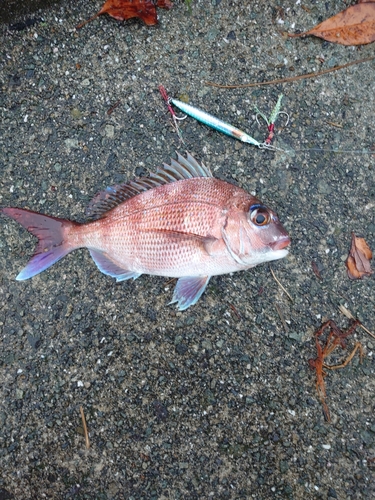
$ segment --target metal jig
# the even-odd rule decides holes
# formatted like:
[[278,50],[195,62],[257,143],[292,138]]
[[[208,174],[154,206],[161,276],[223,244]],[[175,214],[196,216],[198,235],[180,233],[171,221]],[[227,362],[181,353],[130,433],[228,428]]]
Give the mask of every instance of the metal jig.
[[260,148],[262,148],[262,143],[261,143],[246,133],[231,125],[196,107],[173,98],[169,98],[169,102],[186,114],[206,125],[227,135],[243,142],[251,144]]
[[[251,144],[261,149],[265,149],[273,151],[282,150],[270,144],[272,139],[267,138],[265,142],[261,143],[248,134],[216,117],[196,107],[176,99],[169,97],[164,87],[160,84],[159,90],[171,114],[175,128],[181,141],[183,142],[182,136],[177,121],[186,118],[186,116],[182,118],[177,117],[171,105],[171,104],[187,115],[216,130],[245,143]],[[265,116],[257,110],[260,115],[264,118],[268,126],[273,125],[280,112],[281,101],[282,95],[279,98],[275,107],[270,116],[271,125]],[[270,134],[271,136],[271,131],[269,127]]]

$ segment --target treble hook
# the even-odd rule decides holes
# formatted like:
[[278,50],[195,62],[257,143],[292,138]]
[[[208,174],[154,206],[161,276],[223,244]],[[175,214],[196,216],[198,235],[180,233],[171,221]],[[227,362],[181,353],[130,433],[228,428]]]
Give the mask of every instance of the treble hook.
[[259,111],[258,107],[254,107],[256,114],[255,118],[259,126],[258,114],[266,122],[269,134],[264,143],[269,145],[271,142],[274,136],[275,123],[278,116],[284,114],[287,116],[286,127],[289,122],[289,114],[284,111],[280,111],[281,105],[281,101],[283,96],[284,95],[280,94],[276,104],[272,111],[269,120],[266,115]]

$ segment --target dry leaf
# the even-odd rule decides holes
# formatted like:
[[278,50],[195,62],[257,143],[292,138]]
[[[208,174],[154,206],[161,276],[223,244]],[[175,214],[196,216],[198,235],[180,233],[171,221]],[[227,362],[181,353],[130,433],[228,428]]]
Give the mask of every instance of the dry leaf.
[[155,2],[152,0],[107,0],[99,12],[89,19],[81,23],[77,27],[77,29],[81,28],[89,22],[95,19],[100,15],[106,13],[118,20],[122,21],[137,17],[143,20],[146,25],[157,25],[157,17],[156,6],[167,9],[173,8],[173,3],[169,0],[158,0]]
[[320,273],[319,268],[315,261],[311,261],[311,264],[313,271],[317,278],[321,280],[322,278]]
[[358,237],[352,232],[352,241],[350,250],[349,255],[346,261],[347,272],[350,279],[360,279],[364,276],[371,275],[373,272],[370,266],[370,261],[372,258],[372,252],[364,238]]
[[345,45],[356,45],[367,44],[375,41],[375,2],[357,4],[352,6],[338,14],[330,18],[308,31],[300,34],[289,34],[290,37],[298,37],[312,35],[322,38],[328,41]]

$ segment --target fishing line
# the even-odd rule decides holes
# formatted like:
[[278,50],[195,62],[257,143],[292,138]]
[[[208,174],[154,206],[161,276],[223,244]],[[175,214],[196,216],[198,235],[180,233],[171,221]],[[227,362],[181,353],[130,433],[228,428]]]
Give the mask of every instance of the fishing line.
[[[360,154],[375,155],[375,151],[351,150],[323,148],[309,148],[295,149],[287,150],[280,148],[274,147],[276,151],[281,151],[288,154],[292,155],[293,153],[308,152],[318,152],[323,153],[325,152],[341,154]],[[267,148],[260,148],[263,149],[269,149]]]
[[245,132],[222,120],[194,106],[176,99],[169,97],[164,87],[160,84],[159,90],[172,116],[174,126],[177,131],[179,138],[183,141],[181,133],[177,124],[177,120],[184,119],[177,117],[171,105],[175,106],[184,113],[207,126],[238,140],[252,145],[258,147],[258,149],[283,152],[293,157],[293,154],[306,152],[346,154],[369,155],[375,155],[375,151],[364,150],[350,150],[338,148],[314,148],[284,149],[273,145],[271,142],[274,137],[275,124],[276,120],[281,114],[286,114],[288,124],[289,120],[289,115],[285,111],[281,111],[281,103],[283,95],[279,94],[277,102],[272,111],[269,118],[255,107],[257,124],[259,124],[258,115],[265,121],[268,129],[268,136],[264,142],[260,142]]

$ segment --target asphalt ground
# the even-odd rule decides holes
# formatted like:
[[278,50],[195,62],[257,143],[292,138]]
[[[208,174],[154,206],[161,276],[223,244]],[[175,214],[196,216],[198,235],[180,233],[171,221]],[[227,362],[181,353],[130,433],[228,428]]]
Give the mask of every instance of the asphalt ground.
[[[329,372],[325,378],[331,422],[326,423],[308,360],[316,357],[314,331],[329,318],[345,329],[350,321],[337,310],[343,304],[374,332],[375,275],[359,281],[348,280],[345,267],[352,231],[363,236],[375,251],[375,181],[373,149],[375,60],[317,78],[264,87],[224,90],[204,85],[207,80],[223,83],[244,83],[269,80],[317,71],[373,55],[375,46],[349,47],[331,44],[317,38],[287,39],[280,31],[305,30],[348,6],[345,2],[294,2],[193,1],[191,14],[181,1],[170,11],[159,9],[159,27],[149,28],[135,19],[122,23],[103,15],[77,32],[76,25],[99,9],[101,3],[78,0],[30,14],[24,29],[1,25],[0,112],[0,206],[17,206],[83,222],[88,201],[104,187],[153,171],[178,151],[188,150],[212,169],[215,176],[240,185],[277,211],[293,241],[288,258],[247,271],[213,278],[198,304],[181,313],[170,302],[174,284],[165,278],[144,276],[135,281],[119,283],[99,272],[86,250],[76,251],[42,274],[24,283],[14,280],[32,254],[35,242],[16,222],[0,217],[0,499],[76,498],[81,499],[370,499],[375,492],[374,339],[359,329],[348,340],[348,350],[339,350],[329,361],[338,362],[360,340],[365,353],[361,364],[357,354],[346,368]],[[162,83],[173,96],[185,99],[263,140],[267,131],[255,121],[254,106],[269,113],[279,94],[284,93],[283,108],[289,115],[289,124],[280,116],[274,144],[290,153],[264,151],[226,137],[188,118],[180,124],[185,144],[181,145],[157,88]],[[79,407],[85,413],[91,448],[86,448]],[[271,275],[270,266],[293,300],[289,299]],[[312,260],[320,272],[320,280],[312,269]]]

